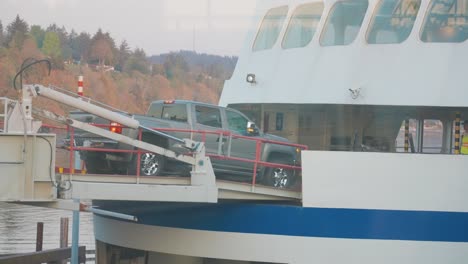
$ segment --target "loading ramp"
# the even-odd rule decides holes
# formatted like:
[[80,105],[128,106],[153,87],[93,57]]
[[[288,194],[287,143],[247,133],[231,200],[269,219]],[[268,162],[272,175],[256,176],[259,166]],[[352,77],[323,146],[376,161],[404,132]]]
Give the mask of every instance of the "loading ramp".
[[[116,120],[125,126],[137,129],[152,130],[142,126],[134,119],[87,100],[63,93],[54,88],[40,85],[24,85],[21,100],[17,101],[1,97],[4,109],[0,117],[3,124],[0,134],[0,149],[9,151],[0,151],[0,201],[45,203],[53,207],[64,205],[63,201],[80,200],[117,200],[140,201],[195,202],[215,203],[221,199],[289,201],[300,201],[301,193],[297,191],[269,187],[247,183],[217,180],[212,169],[210,158],[206,156],[204,142],[196,142],[189,139],[179,139],[158,131],[158,135],[168,136],[181,142],[190,150],[192,155],[182,155],[152,144],[111,132],[107,130],[59,115],[46,110],[32,108],[33,97],[42,96],[97,115],[110,120]],[[37,133],[42,123],[32,117],[33,113],[60,123],[130,145],[142,150],[157,153],[192,165],[190,177],[145,177],[126,175],[106,175],[74,173],[74,168],[67,173],[55,173],[55,162],[56,134]]]

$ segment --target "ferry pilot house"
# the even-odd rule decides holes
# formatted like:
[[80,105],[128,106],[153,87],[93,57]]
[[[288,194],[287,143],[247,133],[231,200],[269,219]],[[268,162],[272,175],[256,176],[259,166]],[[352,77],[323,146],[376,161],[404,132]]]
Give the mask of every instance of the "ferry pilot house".
[[[430,1],[412,0],[353,0],[330,3],[320,1],[293,5],[284,5],[265,10],[264,18],[259,18],[257,30],[252,34],[251,43],[244,60],[238,61],[241,66],[244,62],[245,74],[253,73],[257,81],[230,86],[228,81],[225,88],[238,91],[236,96],[227,92],[221,103],[238,109],[249,115],[263,131],[285,137],[316,150],[396,152],[457,154],[460,150],[460,135],[464,133],[460,120],[468,119],[467,101],[459,97],[467,90],[462,69],[467,67],[466,61],[455,54],[468,54],[468,0],[434,0]],[[440,94],[440,97],[431,97],[426,94]],[[262,76],[270,76],[268,81]]]

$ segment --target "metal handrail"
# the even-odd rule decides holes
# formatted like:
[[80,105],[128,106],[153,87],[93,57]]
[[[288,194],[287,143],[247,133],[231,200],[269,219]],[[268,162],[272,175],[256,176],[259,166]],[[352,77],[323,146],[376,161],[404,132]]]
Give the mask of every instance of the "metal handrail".
[[[251,160],[246,158],[233,157],[225,155],[206,153],[206,156],[216,159],[240,161],[254,164],[252,183],[252,187],[256,186],[256,181],[258,166],[280,168],[292,170],[302,170],[301,166],[276,163],[269,162],[261,160],[261,150],[262,144],[266,143],[282,145],[294,147],[304,150],[308,149],[307,145],[303,145],[286,142],[265,139],[245,136],[235,134],[230,131],[221,130],[215,131],[207,130],[209,131],[201,130],[163,128],[154,128],[152,129],[168,132],[175,132],[198,133],[202,135],[202,142],[206,142],[206,135],[209,134],[227,136],[234,138],[242,138],[256,142],[256,152],[255,159]],[[115,149],[99,148],[75,146],[75,144],[70,144],[68,148],[70,152],[69,159],[69,163],[71,174],[75,171],[73,164],[75,151],[90,151],[116,153],[132,153],[137,154],[138,158],[136,171],[137,183],[139,182],[140,172],[139,168],[141,155],[150,152],[139,149]],[[56,129],[66,129],[70,136],[70,142],[74,142],[75,136],[73,127],[64,128],[60,127],[52,127]],[[101,127],[110,127],[110,125],[100,124],[92,124]],[[141,129],[139,129],[139,135],[138,137],[141,141]],[[219,144],[223,144],[221,139]]]
[[231,139],[236,138],[250,140],[255,142],[256,147],[255,156],[255,160],[251,160],[243,158],[231,157],[230,154],[231,145],[232,141],[229,140],[228,150],[228,155],[221,155],[220,151],[222,142],[224,140],[219,140],[218,151],[218,155],[211,155],[207,153],[207,155],[213,158],[230,160],[234,160],[254,164],[252,182],[252,186],[255,186],[257,174],[258,166],[271,167],[276,167],[286,169],[297,170],[301,170],[301,166],[294,166],[283,164],[267,162],[261,160],[261,152],[262,144],[272,144],[288,146],[294,147],[303,150],[307,150],[308,146],[304,145],[266,139],[240,135],[234,133],[230,131],[223,130],[213,131],[187,130],[188,129],[159,128],[154,128],[152,129],[168,132],[175,132],[198,133],[202,133],[205,140],[205,134],[218,134],[221,136],[226,136]]
[[[241,138],[254,141],[256,146],[255,159],[253,160],[245,158],[233,157],[229,155],[214,154],[206,153],[206,156],[216,159],[241,161],[242,162],[254,164],[252,179],[252,187],[255,187],[257,174],[258,166],[287,169],[297,171],[302,169],[301,166],[268,162],[261,160],[261,148],[263,143],[275,144],[289,146],[306,150],[309,148],[305,145],[303,145],[286,142],[272,140],[245,136],[235,134],[229,131],[221,130],[216,131],[206,130],[176,129],[178,128],[154,128],[152,129],[168,132],[175,132],[198,133],[202,135],[202,142],[206,142],[206,135],[209,134],[227,136],[234,138]],[[82,147],[75,146],[74,144],[70,144],[69,148],[70,154],[70,168],[73,168],[74,151],[92,151],[101,152],[124,153],[136,153],[138,157],[137,162],[137,167],[136,171],[137,183],[139,182],[140,172],[140,163],[141,155],[145,153],[149,153],[148,151],[144,151],[140,149],[133,150],[125,149],[110,149],[104,148]],[[71,142],[74,142],[74,128],[70,126],[67,130],[70,135]],[[98,124],[94,124],[99,127],[110,127],[110,125]],[[139,140],[141,140],[141,129],[139,129]],[[222,144],[222,140],[220,140],[218,144]],[[190,153],[186,153],[186,155],[190,155]],[[74,169],[70,170],[74,172]]]

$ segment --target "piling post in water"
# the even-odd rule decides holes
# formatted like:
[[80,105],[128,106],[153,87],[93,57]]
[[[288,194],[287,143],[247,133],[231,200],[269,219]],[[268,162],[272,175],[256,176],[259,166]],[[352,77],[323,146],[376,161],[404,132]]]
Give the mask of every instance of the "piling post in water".
[[[68,246],[68,237],[69,219],[66,217],[62,217],[60,223],[60,248],[67,248]],[[61,263],[64,264],[68,263],[68,261],[64,260],[63,259]]]
[[36,252],[41,251],[42,251],[43,247],[43,222],[37,222],[36,242]]
[[69,219],[65,217],[62,217],[60,223],[60,248],[64,248],[68,247],[68,233],[69,223]]

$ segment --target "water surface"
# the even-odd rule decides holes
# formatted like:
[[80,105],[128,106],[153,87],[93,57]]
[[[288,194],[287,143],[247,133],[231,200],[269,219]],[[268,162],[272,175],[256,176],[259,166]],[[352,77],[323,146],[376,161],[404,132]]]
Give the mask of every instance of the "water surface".
[[[31,252],[35,251],[36,245],[36,230],[37,222],[44,222],[44,227],[43,250],[59,248],[60,234],[60,217],[69,217],[69,245],[71,245],[72,237],[72,212],[68,211],[21,205],[0,202],[0,254],[11,254]],[[85,245],[87,250],[95,250],[95,245],[91,213],[80,213],[80,228],[79,245]]]

